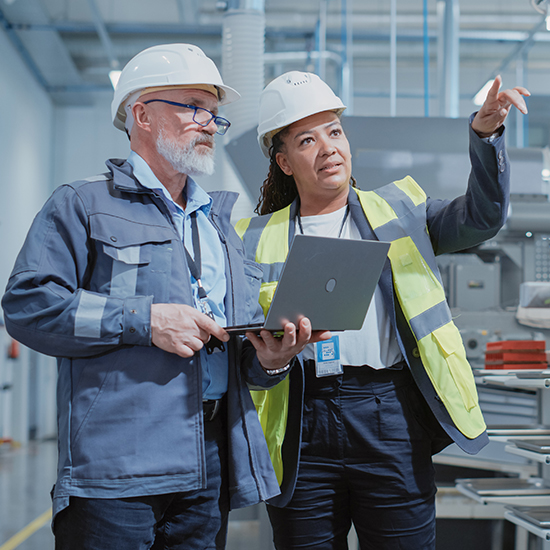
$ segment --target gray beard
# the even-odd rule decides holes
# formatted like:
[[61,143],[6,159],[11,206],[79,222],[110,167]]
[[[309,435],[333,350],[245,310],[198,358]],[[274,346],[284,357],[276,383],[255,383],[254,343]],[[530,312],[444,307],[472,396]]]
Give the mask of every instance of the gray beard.
[[[185,146],[181,146],[177,141],[172,140],[167,137],[164,129],[161,129],[156,144],[158,153],[165,158],[178,173],[185,174],[192,176],[212,175],[214,171],[214,157],[215,143],[212,136],[197,136],[189,143]],[[203,143],[205,142],[212,144],[212,148],[205,153],[201,153],[195,148],[198,143]]]

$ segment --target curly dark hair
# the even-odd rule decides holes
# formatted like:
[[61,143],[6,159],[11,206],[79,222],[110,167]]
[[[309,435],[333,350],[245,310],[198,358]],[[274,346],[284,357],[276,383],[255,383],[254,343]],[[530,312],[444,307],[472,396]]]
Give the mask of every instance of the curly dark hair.
[[[298,193],[294,177],[285,174],[276,161],[276,155],[284,150],[284,139],[288,131],[288,126],[273,136],[270,151],[270,164],[268,174],[260,189],[260,195],[258,203],[254,211],[260,215],[268,214],[284,208],[293,202]],[[357,183],[354,177],[350,176],[350,181],[353,187],[357,188]]]

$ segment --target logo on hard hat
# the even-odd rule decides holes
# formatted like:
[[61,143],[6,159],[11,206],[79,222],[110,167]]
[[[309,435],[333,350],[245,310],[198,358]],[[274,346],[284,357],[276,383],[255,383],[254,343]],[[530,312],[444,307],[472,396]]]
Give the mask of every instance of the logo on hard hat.
[[306,73],[301,73],[299,79],[297,76],[296,72],[293,72],[292,74],[287,77],[286,82],[288,84],[296,86],[309,83],[311,80],[310,75]]

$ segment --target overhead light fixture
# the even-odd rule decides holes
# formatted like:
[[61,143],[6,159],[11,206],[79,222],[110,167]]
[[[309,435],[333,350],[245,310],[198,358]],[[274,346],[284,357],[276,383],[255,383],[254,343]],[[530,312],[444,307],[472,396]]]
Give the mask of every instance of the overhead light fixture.
[[545,14],[546,29],[550,32],[550,0],[531,0],[531,4],[534,9],[540,13]]
[[480,89],[474,97],[473,99],[473,103],[478,106],[481,106],[485,102],[488,92],[493,84],[495,80],[496,79],[491,79]]
[[115,89],[119,79],[122,71],[120,70],[111,70],[109,73],[109,77],[114,90]]
[[540,13],[546,13],[549,0],[531,0],[531,4],[534,9]]

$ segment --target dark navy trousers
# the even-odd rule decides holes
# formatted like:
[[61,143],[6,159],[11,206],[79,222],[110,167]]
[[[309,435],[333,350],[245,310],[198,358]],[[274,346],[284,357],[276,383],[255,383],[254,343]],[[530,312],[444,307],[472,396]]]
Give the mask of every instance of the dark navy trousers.
[[101,499],[71,498],[69,506],[58,514],[54,521],[55,550],[221,550],[225,548],[229,507],[226,468],[227,441],[224,411],[220,412],[213,420],[205,423],[205,443],[208,485],[206,489],[191,492],[175,493],[118,499]]
[[377,371],[368,367],[345,367],[343,375],[316,378],[313,365],[307,361],[306,366],[303,430],[297,484],[292,500],[284,509],[268,505],[277,550],[305,549],[316,550],[343,550],[348,548],[347,537],[352,521],[358,535],[361,550],[431,550],[435,548],[435,491],[434,470],[431,458],[431,443],[436,420],[416,386],[406,365],[400,364],[393,368]]

